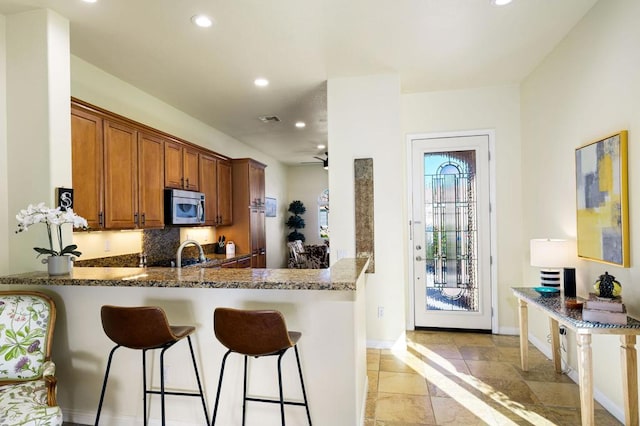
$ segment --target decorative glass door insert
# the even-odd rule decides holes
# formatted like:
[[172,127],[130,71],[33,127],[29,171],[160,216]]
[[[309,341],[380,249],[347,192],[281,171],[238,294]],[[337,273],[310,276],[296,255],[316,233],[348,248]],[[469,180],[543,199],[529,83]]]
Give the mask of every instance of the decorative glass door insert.
[[426,286],[426,310],[455,310],[478,311],[477,264],[477,240],[475,150],[424,154],[424,210]]

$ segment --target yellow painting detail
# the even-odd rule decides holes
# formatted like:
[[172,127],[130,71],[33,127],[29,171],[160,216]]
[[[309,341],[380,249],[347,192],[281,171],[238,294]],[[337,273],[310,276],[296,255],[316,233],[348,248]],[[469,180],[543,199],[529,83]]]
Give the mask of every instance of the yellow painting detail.
[[627,130],[576,149],[577,244],[579,257],[627,267],[629,263],[628,208],[627,155]]

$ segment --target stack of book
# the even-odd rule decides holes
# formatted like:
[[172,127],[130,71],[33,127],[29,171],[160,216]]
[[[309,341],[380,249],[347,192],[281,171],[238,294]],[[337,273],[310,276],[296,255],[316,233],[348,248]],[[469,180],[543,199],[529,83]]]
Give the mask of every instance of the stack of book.
[[589,298],[584,304],[582,312],[582,318],[584,321],[597,322],[606,324],[627,325],[627,314],[625,306],[622,302],[621,298],[617,297],[612,299],[598,297],[594,293],[590,293]]

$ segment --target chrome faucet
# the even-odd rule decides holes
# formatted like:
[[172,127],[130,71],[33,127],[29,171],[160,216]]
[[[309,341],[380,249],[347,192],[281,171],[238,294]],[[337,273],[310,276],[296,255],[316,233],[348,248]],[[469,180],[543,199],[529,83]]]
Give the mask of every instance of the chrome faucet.
[[198,242],[194,240],[186,240],[181,243],[177,250],[176,255],[176,267],[181,269],[181,265],[182,251],[186,245],[192,244],[198,247],[200,256],[199,257],[199,262],[205,262],[206,260],[202,246]]

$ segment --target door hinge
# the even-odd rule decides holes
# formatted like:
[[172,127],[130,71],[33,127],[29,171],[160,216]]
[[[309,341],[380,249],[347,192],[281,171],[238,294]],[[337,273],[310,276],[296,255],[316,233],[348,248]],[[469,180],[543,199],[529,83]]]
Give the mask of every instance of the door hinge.
[[413,231],[412,222],[413,221],[409,220],[409,235],[410,241],[413,240]]
[[490,256],[490,265],[493,265],[493,256]]

